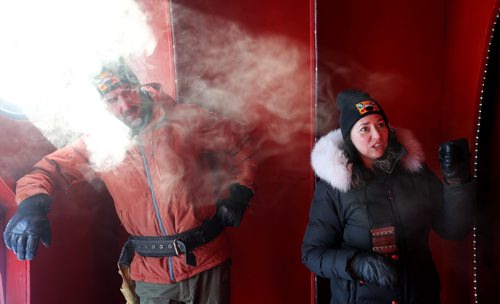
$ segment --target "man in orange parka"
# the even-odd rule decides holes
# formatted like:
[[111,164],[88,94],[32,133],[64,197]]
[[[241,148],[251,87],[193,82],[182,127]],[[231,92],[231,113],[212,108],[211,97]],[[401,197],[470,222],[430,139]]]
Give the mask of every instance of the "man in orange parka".
[[238,226],[253,194],[253,163],[248,139],[237,124],[193,104],[177,104],[155,84],[142,85],[122,59],[104,66],[101,73],[95,77],[95,84],[108,110],[125,123],[133,133],[133,143],[120,164],[102,173],[92,169],[89,151],[86,147],[85,137],[46,156],[34,166],[32,171],[17,182],[15,197],[20,206],[4,230],[4,240],[7,247],[15,252],[19,259],[31,260],[35,257],[39,241],[48,246],[51,240],[50,227],[47,215],[51,202],[51,196],[56,190],[84,180],[98,178],[102,180],[113,198],[117,213],[130,238],[122,252],[121,263],[130,266],[130,275],[136,284],[136,291],[142,303],[229,303],[229,275],[230,267],[228,243],[223,230],[225,226]]

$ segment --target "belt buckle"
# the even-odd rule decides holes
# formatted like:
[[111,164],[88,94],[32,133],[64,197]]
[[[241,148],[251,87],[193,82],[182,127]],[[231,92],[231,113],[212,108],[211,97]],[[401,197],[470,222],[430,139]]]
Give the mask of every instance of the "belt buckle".
[[179,255],[187,251],[186,245],[181,239],[177,238],[172,241],[173,245],[176,255]]
[[175,239],[172,241],[174,250],[176,255],[178,256],[180,253],[180,248],[178,243],[179,239]]

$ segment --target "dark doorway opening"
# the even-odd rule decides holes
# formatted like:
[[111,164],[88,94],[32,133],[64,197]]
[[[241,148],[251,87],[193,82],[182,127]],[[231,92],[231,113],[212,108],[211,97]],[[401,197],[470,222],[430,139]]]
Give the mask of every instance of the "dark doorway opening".
[[500,179],[498,175],[500,171],[500,164],[497,160],[500,153],[500,55],[498,50],[500,37],[497,33],[500,29],[497,22],[492,32],[490,48],[488,53],[483,90],[480,117],[480,125],[478,135],[477,171],[478,185],[478,207],[476,231],[477,255],[475,279],[475,284],[477,288],[477,303],[494,303],[498,297],[497,284],[500,275],[500,238],[500,223],[497,219],[500,214],[500,205],[498,189],[500,189]]

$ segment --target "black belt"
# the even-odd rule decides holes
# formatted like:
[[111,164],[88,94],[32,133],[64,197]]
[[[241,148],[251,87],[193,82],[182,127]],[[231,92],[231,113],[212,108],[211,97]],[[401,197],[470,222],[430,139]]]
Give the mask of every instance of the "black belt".
[[149,257],[162,257],[177,256],[182,254],[186,254],[186,263],[195,267],[196,263],[195,255],[191,252],[195,248],[211,241],[217,237],[221,233],[224,228],[217,218],[213,217],[205,222],[199,227],[180,233],[167,236],[130,236],[129,240],[132,244],[136,252],[142,256]]

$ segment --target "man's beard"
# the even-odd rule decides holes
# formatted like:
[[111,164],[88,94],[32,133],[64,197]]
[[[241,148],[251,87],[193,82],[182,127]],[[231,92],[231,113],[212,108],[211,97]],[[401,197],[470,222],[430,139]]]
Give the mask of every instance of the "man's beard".
[[124,121],[126,125],[130,128],[133,134],[137,134],[146,127],[146,125],[150,122],[152,114],[152,110],[150,107],[146,107],[141,109],[139,114],[136,118],[131,121]]

